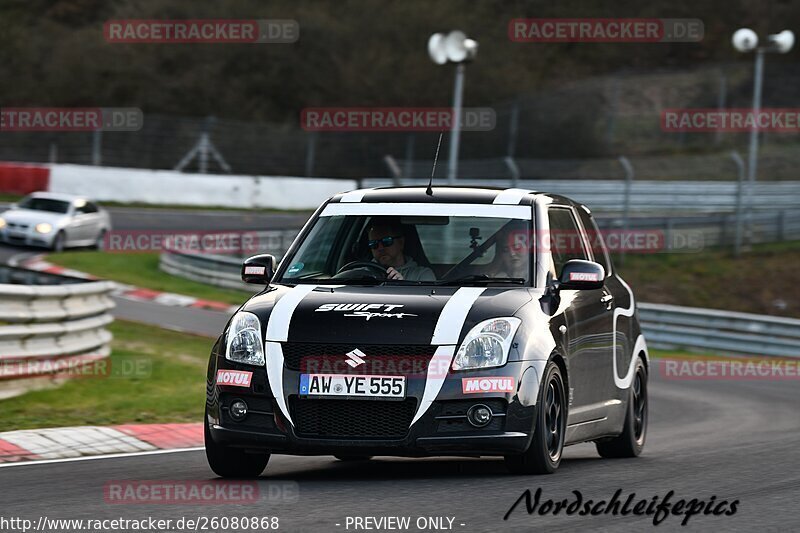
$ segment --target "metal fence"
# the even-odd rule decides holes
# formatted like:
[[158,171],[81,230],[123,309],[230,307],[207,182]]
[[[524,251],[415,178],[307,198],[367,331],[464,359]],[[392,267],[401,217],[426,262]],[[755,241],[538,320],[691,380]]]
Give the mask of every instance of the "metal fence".
[[[661,130],[660,110],[671,108],[745,108],[751,105],[752,73],[749,61],[687,70],[664,70],[657,72],[626,72],[550,85],[533,94],[521,94],[510,102],[479,102],[496,110],[497,126],[490,132],[462,132],[460,176],[486,178],[510,176],[506,158],[513,158],[522,178],[611,178],[620,174],[615,159],[621,154],[638,161],[640,179],[732,179],[736,171],[725,155],[729,150],[747,147],[747,133],[674,133]],[[385,157],[393,157],[405,178],[428,177],[440,132],[311,132],[302,130],[297,109],[297,119],[278,124],[226,118],[184,117],[145,112],[143,129],[135,132],[0,132],[0,160],[93,164],[137,168],[172,169],[207,139],[206,156],[212,147],[226,162],[221,164],[212,157],[196,157],[184,168],[196,172],[207,159],[208,171],[260,175],[346,177],[391,176]],[[759,179],[797,179],[800,133],[762,134],[759,167]],[[798,64],[771,64],[764,91],[763,107],[790,107],[796,105],[796,91],[800,78]],[[378,94],[373,102],[357,102],[354,107],[415,105],[413,94],[407,102],[381,102]],[[444,136],[441,153],[447,153],[449,135]],[[314,106],[337,105],[316,101]]]

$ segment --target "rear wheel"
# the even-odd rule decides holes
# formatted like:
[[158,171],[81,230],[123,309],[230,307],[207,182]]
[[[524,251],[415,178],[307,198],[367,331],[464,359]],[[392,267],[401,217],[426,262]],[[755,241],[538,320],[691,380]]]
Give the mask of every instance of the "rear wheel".
[[638,358],[634,379],[630,388],[628,406],[623,432],[615,438],[596,442],[598,453],[604,458],[615,458],[636,457],[642,452],[646,438],[648,415],[647,374],[643,361]]
[[521,454],[505,456],[505,461],[508,468],[513,474],[551,474],[559,467],[562,455],[566,431],[567,408],[564,381],[559,367],[552,360],[546,366],[537,402],[536,422],[532,441],[527,451]]
[[204,434],[206,457],[210,467],[218,476],[226,478],[256,478],[263,472],[270,458],[270,453],[248,453],[242,449],[234,448],[216,443],[211,436],[207,420],[204,424]]
[[95,249],[99,251],[103,251],[105,248],[105,242],[106,230],[102,229],[104,230],[101,230],[95,242],[94,247]]

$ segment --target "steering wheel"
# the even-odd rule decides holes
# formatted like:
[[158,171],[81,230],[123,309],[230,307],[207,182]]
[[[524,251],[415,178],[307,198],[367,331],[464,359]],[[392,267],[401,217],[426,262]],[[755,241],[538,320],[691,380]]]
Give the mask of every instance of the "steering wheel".
[[386,277],[386,268],[377,263],[369,261],[353,261],[346,264],[339,269],[334,276],[337,276],[345,271],[362,268],[372,270],[371,273],[382,279]]

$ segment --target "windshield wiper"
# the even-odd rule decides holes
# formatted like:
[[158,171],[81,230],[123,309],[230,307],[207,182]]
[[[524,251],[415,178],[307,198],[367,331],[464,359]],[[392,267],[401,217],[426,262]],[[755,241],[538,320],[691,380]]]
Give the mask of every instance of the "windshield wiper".
[[505,277],[492,277],[485,274],[475,274],[451,279],[442,280],[435,282],[435,285],[458,285],[464,283],[510,283],[522,285],[527,281],[523,278]]

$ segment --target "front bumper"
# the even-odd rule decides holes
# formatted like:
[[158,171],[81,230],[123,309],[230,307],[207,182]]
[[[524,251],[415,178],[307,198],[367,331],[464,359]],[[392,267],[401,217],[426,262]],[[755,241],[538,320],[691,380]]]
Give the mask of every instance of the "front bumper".
[[39,233],[34,230],[25,230],[21,231],[15,230],[7,226],[0,231],[0,242],[9,243],[7,244],[51,248],[54,236],[54,234],[43,234]]
[[[439,455],[503,455],[524,452],[528,447],[533,436],[539,380],[544,361],[511,362],[500,368],[489,370],[449,373],[433,403],[416,422],[407,424],[399,431],[390,431],[386,436],[366,428],[368,435],[350,434],[331,437],[323,432],[309,434],[308,426],[299,402],[339,402],[351,417],[360,417],[358,403],[366,407],[363,417],[373,416],[376,426],[392,426],[388,420],[401,410],[396,400],[305,400],[297,395],[300,373],[283,368],[284,390],[293,425],[283,414],[270,389],[265,370],[235,364],[217,355],[209,373],[206,423],[215,442],[236,447],[264,450],[273,453],[295,455],[384,455],[413,457]],[[514,392],[492,392],[464,393],[462,378],[514,378]],[[215,383],[217,368],[253,371],[250,387],[220,386]],[[476,428],[467,421],[466,411],[475,404],[487,405],[493,413],[492,421],[483,428]],[[406,402],[413,403],[413,413],[419,408],[425,383],[425,378],[409,378]],[[245,401],[250,409],[244,420],[236,421],[230,416],[229,405],[237,399]],[[320,416],[330,421],[334,403],[326,403]],[[379,410],[383,407],[390,408],[385,418]],[[324,427],[336,427],[330,423]],[[342,424],[349,425],[346,418]]]

